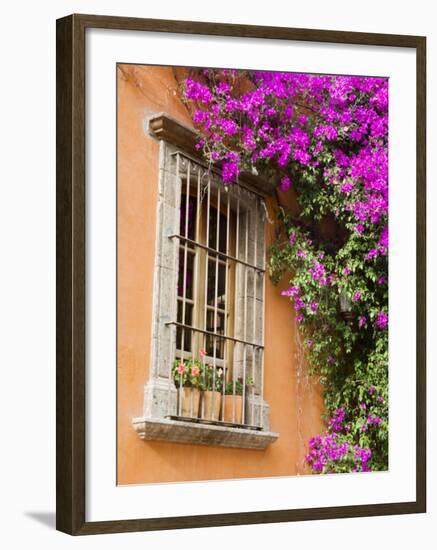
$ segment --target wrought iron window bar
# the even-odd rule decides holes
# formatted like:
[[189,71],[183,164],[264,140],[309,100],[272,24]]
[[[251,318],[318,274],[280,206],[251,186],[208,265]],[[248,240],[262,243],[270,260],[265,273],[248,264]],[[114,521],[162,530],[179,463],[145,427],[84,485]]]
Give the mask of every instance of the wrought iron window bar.
[[[265,292],[265,267],[257,265],[258,214],[259,194],[252,193],[256,211],[251,211],[240,204],[240,196],[222,192],[220,184],[211,179],[211,168],[187,155],[178,152],[174,154],[177,175],[181,182],[181,197],[185,197],[185,203],[180,206],[180,232],[168,235],[168,239],[179,239],[179,263],[183,257],[182,295],[178,294],[175,302],[181,306],[182,322],[177,319],[177,308],[171,316],[172,320],[165,325],[180,331],[180,350],[170,348],[170,379],[174,361],[195,357],[192,333],[203,334],[205,343],[210,337],[213,344],[213,356],[207,358],[208,363],[212,363],[213,375],[212,388],[216,388],[218,370],[222,369],[221,413],[218,418],[205,418],[203,413],[200,418],[195,410],[200,405],[191,398],[190,415],[182,414],[182,398],[186,399],[181,375],[179,385],[174,381],[178,394],[176,406],[177,414],[170,410],[170,398],[167,418],[174,420],[227,427],[263,430],[263,386],[264,382],[263,361],[264,344],[247,339],[247,334],[250,329],[255,340],[257,324],[257,290],[260,277],[262,282],[262,300]],[[233,264],[240,266],[239,283],[242,287],[243,302],[242,309],[242,338],[229,334],[228,319],[228,297],[224,302],[224,310],[218,304],[218,264],[225,264],[225,293],[229,292],[229,266]],[[193,299],[187,297],[187,256],[194,251],[195,257],[193,277],[199,278],[199,259],[196,250],[205,251],[205,269],[203,315],[204,328],[194,326],[186,322],[186,306],[194,307]],[[227,380],[228,366],[228,345],[231,341],[233,345],[242,346],[241,355],[242,372],[237,381],[233,373],[233,380]],[[208,273],[211,263],[215,263],[214,292],[214,306],[208,302]],[[194,239],[189,236],[189,204],[194,192],[196,210]],[[256,372],[258,393],[255,397],[254,386],[248,391],[248,345],[252,353],[251,367],[253,376]],[[251,396],[251,421],[255,418],[254,410],[256,397],[259,401],[258,424],[247,423],[246,401],[249,391]],[[226,395],[233,395],[232,422],[225,420],[224,403]],[[235,254],[230,254],[230,213],[235,216]],[[210,227],[212,210],[216,211],[215,226],[215,248],[210,246]],[[221,251],[220,223],[223,209],[225,213],[225,252]],[[206,215],[199,206],[204,199],[201,180],[206,177]],[[240,421],[236,422],[235,400],[237,396],[242,398]],[[255,236],[252,250],[254,263],[249,261],[249,229]],[[253,272],[253,295],[248,297],[248,271]],[[201,215],[206,217],[206,234],[201,237],[199,224]],[[214,330],[208,330],[207,315],[211,310],[214,317]],[[252,311],[252,327],[248,326],[248,300],[253,300]],[[224,342],[223,357],[217,357],[217,340]],[[218,332],[218,315],[223,315],[224,333]],[[232,394],[225,392],[225,386],[230,383],[234,384]],[[188,351],[185,347],[186,331],[189,335]],[[213,186],[215,195],[212,201],[211,190]],[[264,320],[262,315],[262,334],[264,333]],[[237,280],[233,291],[237,293]],[[225,366],[216,367],[219,361]],[[239,383],[241,393],[236,392]],[[261,368],[256,369],[257,360]],[[252,223],[249,228],[249,216]],[[225,198],[221,204],[223,194]],[[241,220],[242,213],[244,225]]]
[[254,270],[260,274],[265,274],[265,268],[263,268],[222,252],[214,248],[205,245],[182,235],[178,234],[168,235],[168,239],[179,239],[180,242],[189,244],[207,251],[209,255],[213,256],[217,255],[225,260],[232,261]]
[[174,415],[168,415],[165,417],[174,420],[199,424],[211,425],[232,428],[244,429],[249,430],[258,431],[262,430],[262,426],[255,425],[236,423],[228,422],[220,420],[213,420],[198,418],[182,416]]
[[264,349],[264,345],[257,343],[244,340],[230,336],[217,334],[211,331],[210,331],[182,323],[175,321],[171,321],[165,324],[168,326],[174,326],[191,331],[196,332],[219,339],[231,341],[237,343],[244,345],[251,346],[255,348]]

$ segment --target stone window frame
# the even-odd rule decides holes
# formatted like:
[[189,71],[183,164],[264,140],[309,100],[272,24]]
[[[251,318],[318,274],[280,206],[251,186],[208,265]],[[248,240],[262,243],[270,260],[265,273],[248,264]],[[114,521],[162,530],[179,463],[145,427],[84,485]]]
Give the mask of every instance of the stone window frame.
[[[171,322],[176,319],[177,287],[179,263],[179,244],[177,239],[168,238],[179,233],[181,192],[184,173],[184,162],[201,167],[203,163],[194,147],[199,136],[196,132],[164,114],[159,114],[149,119],[147,126],[148,135],[159,140],[159,165],[157,219],[154,270],[152,337],[149,377],[144,389],[144,405],[143,416],[132,419],[133,426],[143,440],[161,440],[186,443],[257,449],[264,449],[278,438],[279,434],[270,431],[269,418],[271,409],[263,396],[263,359],[261,354],[258,362],[254,361],[254,368],[257,372],[255,387],[246,399],[247,423],[258,426],[259,430],[213,424],[193,423],[174,419],[177,403],[177,391],[171,376],[172,350],[176,351],[176,331]],[[231,186],[228,192],[238,199],[248,217],[246,228],[251,236],[256,234],[257,246],[248,246],[249,260],[264,266],[265,250],[265,211],[260,207],[265,197],[273,189],[266,182],[251,175],[242,175],[240,185]],[[260,287],[249,278],[248,289],[255,288],[255,295],[246,296],[246,325],[256,326],[256,334],[251,334],[263,347],[264,327],[264,284]],[[235,295],[241,297],[235,300],[235,338],[242,338],[242,323],[237,320],[243,309],[241,285],[244,279],[237,272],[243,268],[237,264],[236,273]],[[242,347],[236,344],[234,355],[234,368],[238,368],[242,361]],[[222,185],[218,174],[208,168],[211,187]],[[255,308],[256,323],[252,323]],[[254,220],[257,215],[256,225],[250,220]],[[245,356],[245,365],[249,359]],[[253,258],[256,250],[257,258]]]

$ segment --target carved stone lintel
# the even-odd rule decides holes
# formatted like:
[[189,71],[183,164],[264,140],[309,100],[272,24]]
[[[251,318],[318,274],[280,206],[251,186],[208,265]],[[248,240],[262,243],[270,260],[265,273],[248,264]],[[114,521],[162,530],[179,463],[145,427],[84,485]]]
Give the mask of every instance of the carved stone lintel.
[[149,119],[149,129],[150,133],[160,140],[164,140],[180,148],[190,154],[197,156],[199,156],[199,152],[196,150],[195,145],[201,137],[200,133],[194,129],[190,128],[164,113],[159,113]]
[[[160,113],[150,117],[148,126],[150,134],[160,140],[164,140],[174,145],[187,153],[200,159],[202,158],[201,152],[197,150],[195,146],[201,138],[200,132],[183,124],[177,120],[164,113]],[[273,183],[253,174],[246,172],[242,172],[239,176],[239,180],[245,185],[260,194],[266,196],[272,195],[278,182]]]

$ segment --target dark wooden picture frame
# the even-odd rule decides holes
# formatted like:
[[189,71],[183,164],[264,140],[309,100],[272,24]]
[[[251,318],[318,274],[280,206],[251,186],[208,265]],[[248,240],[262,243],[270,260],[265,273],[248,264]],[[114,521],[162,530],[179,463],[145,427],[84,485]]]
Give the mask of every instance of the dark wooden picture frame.
[[[57,529],[71,535],[109,533],[310,520],[415,513],[426,512],[426,225],[426,37],[254,26],[86,15],[71,15],[57,21],[57,201],[57,418],[56,422],[57,450]],[[87,522],[85,512],[85,437],[86,419],[85,396],[86,362],[85,358],[86,294],[85,260],[86,256],[85,210],[86,206],[85,170],[85,31],[89,28],[112,29],[283,40],[311,41],[326,43],[386,46],[416,49],[416,103],[417,125],[416,131],[417,255],[417,269],[416,382],[416,500],[409,502],[206,515],[194,516]]]

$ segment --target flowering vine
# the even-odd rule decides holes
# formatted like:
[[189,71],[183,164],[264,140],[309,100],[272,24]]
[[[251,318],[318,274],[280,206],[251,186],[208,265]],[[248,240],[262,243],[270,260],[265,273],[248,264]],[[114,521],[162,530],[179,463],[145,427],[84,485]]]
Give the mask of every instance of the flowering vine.
[[388,454],[388,231],[388,80],[377,78],[206,69],[194,71],[184,82],[183,96],[190,106],[194,121],[202,131],[202,137],[197,146],[209,161],[220,167],[225,185],[238,184],[239,174],[247,171],[275,181],[283,192],[295,194],[299,210],[298,214],[281,207],[278,212],[284,230],[269,251],[269,270],[274,283],[287,275],[291,285],[283,294],[291,301],[297,322],[305,337],[306,356],[312,372],[318,375],[323,386],[328,419],[327,432],[310,440],[307,461],[314,472],[382,470],[387,468]]

